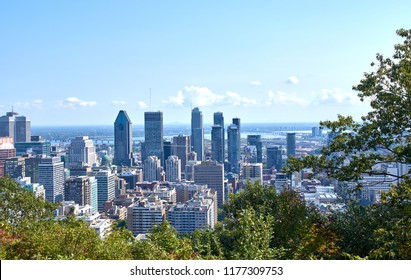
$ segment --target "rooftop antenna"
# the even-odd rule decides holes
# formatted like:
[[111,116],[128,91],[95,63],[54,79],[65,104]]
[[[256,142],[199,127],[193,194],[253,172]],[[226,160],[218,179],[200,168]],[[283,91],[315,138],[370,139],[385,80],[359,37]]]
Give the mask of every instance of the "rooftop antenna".
[[149,110],[152,111],[151,104],[151,88],[149,88]]

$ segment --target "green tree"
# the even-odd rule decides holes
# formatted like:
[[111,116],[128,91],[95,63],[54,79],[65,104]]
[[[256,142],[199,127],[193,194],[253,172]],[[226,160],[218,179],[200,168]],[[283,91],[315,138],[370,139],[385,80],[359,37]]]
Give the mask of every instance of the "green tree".
[[24,189],[14,180],[8,177],[0,177],[0,222],[4,222],[17,227],[25,225],[25,226],[29,226],[36,221],[52,217],[53,212],[57,207],[57,205],[40,198],[36,198],[33,193]]
[[[255,220],[255,231],[263,229],[259,223],[269,224],[270,241],[268,247],[281,253],[276,258],[292,259],[296,257],[296,252],[301,249],[303,240],[306,242],[305,236],[311,231],[314,224],[321,222],[321,217],[317,210],[311,207],[307,207],[299,194],[291,190],[285,190],[277,194],[275,188],[271,186],[266,187],[257,182],[253,184],[249,183],[247,187],[239,193],[231,196],[229,203],[224,206],[226,220],[225,224],[229,227],[232,227],[233,221],[238,224],[238,220],[246,223],[251,215]],[[227,247],[230,243],[222,240],[223,247]],[[248,238],[244,230],[239,230],[238,234],[243,233]],[[235,249],[230,247],[226,252]],[[261,244],[266,241],[260,240]],[[227,239],[227,234],[223,236]]]
[[361,180],[365,174],[386,176],[386,180],[393,183],[392,190],[384,195],[380,204],[367,207],[354,205],[345,213],[340,213],[333,216],[335,220],[334,229],[339,237],[342,250],[347,256],[386,259],[411,259],[410,228],[411,181],[409,178],[411,170],[404,174],[392,174],[383,166],[391,163],[404,164],[411,164],[411,30],[400,29],[396,32],[404,41],[395,45],[392,58],[386,58],[380,54],[376,54],[376,62],[371,65],[375,70],[365,74],[359,84],[353,87],[361,100],[370,102],[371,111],[362,118],[361,122],[357,122],[350,116],[344,116],[338,115],[337,121],[327,121],[321,122],[322,126],[329,129],[335,137],[331,143],[323,148],[320,156],[311,155],[301,159],[291,158],[286,169],[289,173],[309,166],[317,173],[324,173],[343,182],[353,182],[357,184],[357,189],[362,189]]
[[126,260],[133,259],[132,248],[132,244],[134,240],[134,237],[131,231],[121,228],[117,228],[114,224],[109,235],[105,237],[105,238],[101,240],[101,245],[99,249],[97,258],[103,260]]
[[[222,259],[224,258],[222,246],[220,242],[219,236],[215,230],[211,229],[206,229],[202,230],[197,230],[193,233],[191,238],[192,240],[192,244],[194,252],[200,255],[202,259]],[[221,227],[221,222],[215,226],[217,228]]]
[[84,222],[75,220],[73,216],[61,221],[57,221],[49,219],[35,222],[31,227],[22,227],[14,229],[16,238],[14,242],[7,247],[6,259],[31,259],[44,260],[73,259],[77,260],[88,259],[96,259],[100,246],[101,241],[95,231],[87,226]]
[[218,233],[220,237],[220,241],[223,246],[224,254],[225,258],[234,260],[239,259],[261,260],[268,259],[276,259],[282,257],[282,250],[280,249],[270,247],[273,232],[272,229],[273,219],[270,215],[257,214],[253,208],[250,207],[246,209],[240,210],[236,218],[227,220],[225,227],[220,229]]

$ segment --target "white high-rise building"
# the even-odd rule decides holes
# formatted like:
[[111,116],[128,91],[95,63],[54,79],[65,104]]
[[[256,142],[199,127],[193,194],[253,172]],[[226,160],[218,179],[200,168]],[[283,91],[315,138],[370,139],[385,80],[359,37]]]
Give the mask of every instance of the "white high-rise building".
[[181,160],[176,156],[170,156],[166,161],[166,180],[170,182],[176,182],[181,181]]
[[213,228],[217,220],[217,207],[216,202],[217,198],[216,193],[208,189],[198,193],[190,200],[186,204],[179,203],[170,208],[167,212],[167,217],[171,225],[180,233],[191,233],[198,229]]
[[127,209],[127,226],[130,231],[132,231],[134,236],[136,236],[139,234],[145,234],[149,232],[155,224],[156,225],[161,224],[164,220],[166,211],[163,205],[163,201],[156,196],[149,196],[151,197],[141,199],[141,200],[130,205]]
[[98,211],[98,183],[96,177],[92,176],[89,176],[89,178],[91,189],[91,202],[90,206],[92,207],[94,211]]
[[161,179],[161,171],[162,173],[161,163],[160,159],[155,156],[149,156],[144,160],[143,167],[143,171],[144,181],[152,182],[153,181],[160,181]]
[[97,174],[95,178],[97,179],[97,204],[98,202],[97,210],[99,211],[103,211],[104,209],[104,203],[115,198],[115,175],[110,172],[111,171],[106,170],[102,170],[97,173]]
[[68,152],[68,159],[70,166],[76,166],[82,163],[88,166],[96,166],[96,150],[92,140],[87,136],[80,136],[71,140],[71,143]]
[[39,173],[39,183],[43,185],[45,189],[45,196],[48,201],[53,202],[60,202],[64,200],[64,189],[65,179],[64,164],[59,157],[50,157],[46,158],[42,158],[38,167]]

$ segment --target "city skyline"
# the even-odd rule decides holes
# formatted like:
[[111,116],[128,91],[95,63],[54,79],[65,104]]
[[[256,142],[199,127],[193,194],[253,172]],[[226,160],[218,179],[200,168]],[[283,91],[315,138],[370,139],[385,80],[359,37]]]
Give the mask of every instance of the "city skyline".
[[180,1],[171,3],[164,1],[144,2],[124,1],[121,5],[107,1],[72,1],[63,3],[20,1],[0,3],[0,26],[7,27],[0,30],[4,42],[0,47],[0,97],[0,111],[8,112],[13,110],[27,116],[37,125],[89,125],[110,124],[119,110],[126,110],[134,124],[142,125],[145,111],[163,111],[165,123],[189,123],[191,109],[198,106],[203,113],[205,124],[212,123],[213,113],[221,110],[228,119],[239,116],[245,123],[268,122],[314,122],[336,118],[336,114],[353,115],[356,120],[370,110],[366,103],[361,103],[351,88],[361,80],[363,73],[372,69],[370,65],[378,52],[389,58],[393,52],[393,45],[399,42],[394,30],[409,27],[409,1],[400,1],[401,10],[387,1],[377,5],[372,1],[326,3],[319,1],[285,3],[274,1],[256,3],[232,1],[199,3]]

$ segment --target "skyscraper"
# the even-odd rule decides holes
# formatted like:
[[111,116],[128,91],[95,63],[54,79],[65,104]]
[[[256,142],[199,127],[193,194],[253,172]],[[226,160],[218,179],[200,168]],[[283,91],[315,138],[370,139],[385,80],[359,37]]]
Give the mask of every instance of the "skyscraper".
[[65,183],[65,187],[64,191],[65,195],[65,201],[73,201],[81,206],[90,205],[92,204],[91,196],[92,194],[91,185],[88,176],[82,176],[74,177],[74,176],[68,178]]
[[181,135],[175,136],[173,137],[172,150],[172,154],[177,156],[181,161],[181,162],[182,173],[184,169],[185,171],[185,167],[187,163],[188,157],[189,152],[190,154],[190,137],[188,136],[183,135],[179,134]]
[[65,181],[64,164],[59,157],[49,157],[47,158],[41,158],[40,163],[38,166],[39,178],[39,183],[43,185],[45,189],[45,196],[48,201],[53,202],[60,202],[64,200],[64,185]]
[[232,168],[232,172],[239,174],[240,170],[240,152],[241,144],[240,139],[241,141],[240,132],[240,119],[238,118],[233,118],[233,124],[229,125],[227,130],[228,140],[228,160],[231,164]]
[[97,181],[97,193],[98,211],[103,211],[105,202],[115,198],[115,175],[110,172],[111,171],[106,170],[102,170],[97,173],[96,177]]
[[197,159],[201,162],[204,158],[204,138],[203,121],[203,117],[202,113],[197,106],[192,110],[191,121],[191,142],[192,150],[197,153]]
[[79,136],[71,140],[71,141],[68,151],[68,159],[70,166],[74,167],[84,164],[88,166],[94,166],[96,163],[96,150],[92,140],[90,140],[88,136]]
[[267,168],[269,169],[273,167],[279,172],[281,171],[282,165],[282,157],[281,150],[277,147],[267,147]]
[[0,137],[12,137],[14,142],[14,143],[19,142],[31,142],[31,123],[29,119],[24,116],[18,116],[18,113],[14,112],[7,112],[5,116],[0,117]]
[[290,155],[295,157],[296,155],[296,134],[294,133],[287,133],[287,156],[289,157]]
[[113,163],[117,165],[124,166],[132,166],[134,163],[132,151],[132,123],[126,111],[120,110],[114,123],[114,142],[115,148],[114,155],[114,159]]
[[261,135],[247,135],[247,141],[248,145],[255,146],[257,151],[257,158],[256,162],[258,163],[262,163],[262,146]]
[[211,135],[211,159],[216,161],[220,163],[224,163],[224,157],[223,136],[223,128],[219,125],[214,125],[212,126]]
[[43,157],[44,156],[37,156],[33,157],[29,157],[25,158],[25,175],[26,177],[30,177],[32,183],[39,183],[39,164],[40,164]]
[[211,136],[212,154],[212,159],[218,161],[219,163],[223,163],[224,162],[225,152],[225,139],[224,120],[223,113],[221,112],[215,112],[214,115],[214,124],[212,128]]
[[215,161],[203,161],[202,163],[194,166],[194,180],[195,184],[205,184],[211,189],[216,192],[217,192],[218,208],[222,208],[224,201],[224,196],[225,198],[224,191],[224,165],[220,164]]
[[[5,160],[4,167],[4,174],[11,177],[12,178],[16,179],[20,177],[21,178],[22,178],[26,177],[25,172],[25,158],[21,157],[13,157]],[[0,153],[1,155],[1,150]]]
[[164,162],[164,153],[163,130],[163,113],[160,111],[156,112],[145,112],[144,116],[145,120],[144,131],[145,136],[144,147],[144,151],[142,161],[146,159],[151,156],[156,156],[160,160],[162,165]]

